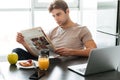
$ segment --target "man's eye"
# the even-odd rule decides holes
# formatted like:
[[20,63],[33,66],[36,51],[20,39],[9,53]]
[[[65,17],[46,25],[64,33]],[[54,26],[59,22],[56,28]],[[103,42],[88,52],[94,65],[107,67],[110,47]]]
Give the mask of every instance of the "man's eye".
[[60,14],[57,14],[57,16],[60,16]]

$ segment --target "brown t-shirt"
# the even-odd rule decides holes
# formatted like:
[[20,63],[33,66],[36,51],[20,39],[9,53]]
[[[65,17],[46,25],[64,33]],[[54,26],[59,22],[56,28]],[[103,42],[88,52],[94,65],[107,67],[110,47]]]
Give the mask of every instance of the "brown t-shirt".
[[78,25],[77,26],[66,28],[68,29],[62,29],[61,27],[57,27],[52,30],[48,35],[48,36],[52,42],[53,44],[56,48],[65,47],[75,49],[83,49],[84,47],[84,43],[89,40],[92,40],[92,36],[90,32],[86,26],[82,26]]

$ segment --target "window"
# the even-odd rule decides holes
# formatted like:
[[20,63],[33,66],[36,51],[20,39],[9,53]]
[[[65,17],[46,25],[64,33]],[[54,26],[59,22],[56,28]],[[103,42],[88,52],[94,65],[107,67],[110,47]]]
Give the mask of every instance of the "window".
[[98,1],[98,9],[110,9],[115,8],[113,9],[117,8],[117,0],[102,0],[104,1],[100,0],[102,1]]
[[98,0],[97,5],[97,24],[96,28],[98,32],[98,36],[96,37],[100,40],[98,40],[99,44],[105,44],[105,46],[112,46],[116,45],[116,40],[117,40],[115,35],[117,35],[116,31],[117,29],[116,24],[117,26],[116,22],[117,24],[117,5],[118,7],[117,3],[118,5],[118,0]]
[[30,2],[32,1],[28,0],[0,0],[0,27],[1,25],[0,33],[1,31],[0,36],[0,46],[1,44],[0,52],[1,54],[0,55],[4,55],[10,53],[11,53],[12,49],[16,47],[20,47],[21,45],[18,44],[15,39],[16,39],[16,33],[21,30],[27,28],[31,27],[31,8],[30,10],[31,5]]
[[31,6],[30,2],[32,1],[29,0],[0,0],[0,9],[17,9],[24,8],[22,9],[26,8],[30,8]]
[[[96,37],[95,32],[96,34],[96,30],[97,16],[97,0],[91,0],[93,1],[89,0],[80,0],[80,6],[81,4],[80,10],[81,14],[80,12],[81,16],[79,16],[83,18],[81,18],[82,24],[83,25],[84,25],[88,27],[91,32],[93,36],[94,39]],[[91,4],[92,4],[92,5],[91,6]]]
[[[47,7],[50,3],[50,2],[54,0],[35,0],[35,8],[47,8]],[[78,1],[80,0],[64,0],[69,4],[67,5],[71,8],[78,8],[79,6],[78,2],[79,3]]]

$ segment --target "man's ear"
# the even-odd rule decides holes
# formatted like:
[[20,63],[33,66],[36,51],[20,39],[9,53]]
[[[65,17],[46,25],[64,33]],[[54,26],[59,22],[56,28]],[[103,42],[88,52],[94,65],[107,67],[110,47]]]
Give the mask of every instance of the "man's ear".
[[69,14],[69,9],[66,9],[66,14]]

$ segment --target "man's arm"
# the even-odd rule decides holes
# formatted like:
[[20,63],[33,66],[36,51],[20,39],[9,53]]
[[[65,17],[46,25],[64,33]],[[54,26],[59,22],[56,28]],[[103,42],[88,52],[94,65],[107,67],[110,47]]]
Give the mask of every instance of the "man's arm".
[[79,50],[75,49],[63,48],[65,47],[61,48],[56,49],[56,51],[55,52],[62,56],[83,56],[88,57],[90,52],[93,48],[97,48],[96,43],[95,44],[94,40],[90,40],[85,42],[85,47],[87,48]]
[[75,50],[76,55],[85,56],[89,56],[90,51],[95,48],[97,48],[96,43],[95,44],[94,40],[90,40],[85,42],[85,46],[86,48],[82,50],[77,50],[79,51]]

